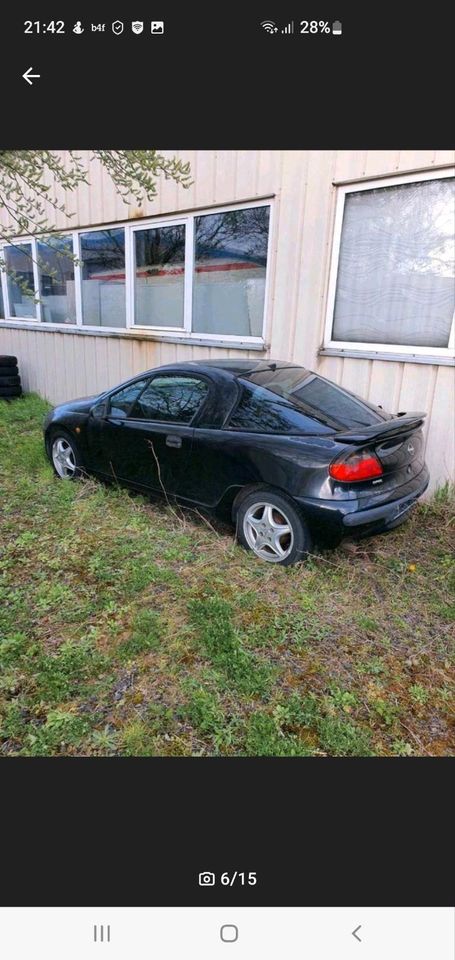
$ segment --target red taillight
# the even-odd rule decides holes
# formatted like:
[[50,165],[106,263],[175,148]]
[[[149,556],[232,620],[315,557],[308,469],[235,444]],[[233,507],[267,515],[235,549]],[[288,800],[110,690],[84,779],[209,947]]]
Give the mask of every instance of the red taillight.
[[353,454],[346,460],[342,462],[335,462],[330,465],[329,470],[330,476],[340,481],[349,482],[371,479],[383,475],[383,470],[381,464],[377,457],[369,451],[366,450],[359,453]]

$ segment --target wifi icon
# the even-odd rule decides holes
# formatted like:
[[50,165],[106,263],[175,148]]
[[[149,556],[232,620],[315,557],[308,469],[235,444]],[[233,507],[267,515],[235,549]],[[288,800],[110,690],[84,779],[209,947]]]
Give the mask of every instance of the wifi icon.
[[273,21],[265,21],[261,23],[261,27],[267,32],[271,34],[276,33],[278,29]]

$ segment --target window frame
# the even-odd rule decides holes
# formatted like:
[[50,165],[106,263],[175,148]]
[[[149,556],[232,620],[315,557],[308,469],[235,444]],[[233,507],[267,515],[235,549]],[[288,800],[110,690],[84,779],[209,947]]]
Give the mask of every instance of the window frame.
[[[130,319],[130,328],[144,331],[177,333],[181,335],[185,333],[191,333],[191,325],[192,271],[194,267],[194,245],[189,249],[190,242],[194,237],[194,218],[185,217],[161,218],[155,218],[152,223],[138,223],[131,226],[129,244],[130,267],[129,274],[130,283],[127,287],[127,297],[130,301],[129,315]],[[135,234],[149,229],[162,228],[168,226],[185,226],[184,285],[184,299],[182,326],[178,327],[163,326],[147,324],[139,324],[134,322],[135,310]],[[128,309],[127,311],[127,325],[128,323]],[[191,218],[191,226],[188,224]]]
[[333,237],[323,341],[319,353],[337,356],[362,357],[368,356],[379,359],[430,360],[444,362],[453,358],[455,346],[455,310],[453,315],[448,347],[437,347],[410,345],[395,343],[380,343],[334,340],[332,336],[341,244],[346,196],[357,192],[404,184],[424,182],[440,179],[452,179],[455,175],[455,167],[447,167],[423,172],[368,179],[343,185],[336,186],[336,204]]
[[[34,280],[38,293],[38,297],[42,298],[41,287],[41,273],[38,260],[38,243],[42,243],[43,239],[38,235],[31,238],[32,244],[32,249]],[[59,329],[73,328],[77,325],[71,322],[67,323],[59,324],[42,320],[43,310],[43,305],[40,299],[36,305],[37,309],[37,322],[51,328],[57,327]],[[76,269],[78,269],[81,278],[81,267],[73,261],[73,276],[75,287],[75,299],[76,319],[78,316],[78,292],[79,280],[76,279]],[[56,231],[59,237],[70,237],[72,241],[72,255],[77,257],[76,248],[80,255],[80,250],[76,245],[74,232],[62,233]],[[79,291],[81,297],[82,290]]]
[[[127,224],[123,222],[97,225],[96,227],[80,228],[71,232],[73,236],[73,252],[77,259],[78,263],[77,268],[78,272],[76,276],[76,265],[74,277],[76,292],[76,313],[77,321],[75,326],[80,329],[112,333],[117,331],[121,333],[128,330],[128,295],[127,254],[127,232],[126,228]],[[125,255],[125,326],[108,327],[107,325],[99,325],[83,323],[83,298],[82,294],[83,270],[83,258],[81,240],[82,235],[90,233],[99,233],[115,229],[123,229],[124,233]],[[71,326],[69,324],[59,326],[64,329]],[[65,231],[58,231],[62,236],[65,235]]]
[[[6,315],[4,320],[9,320],[20,323],[37,323],[41,322],[42,312],[42,304],[34,302],[35,316],[20,318],[9,316],[10,312],[10,298],[8,284],[8,274],[4,271],[0,269],[0,280],[2,284],[2,288],[4,311]],[[23,236],[6,243],[1,244],[0,251],[3,258],[5,250],[11,247],[16,249],[27,244],[31,245],[34,292],[34,296],[40,296],[38,264],[37,263],[37,255],[36,238],[29,236]]]
[[[29,324],[46,331],[62,331],[121,336],[136,333],[156,339],[174,340],[180,342],[241,346],[246,349],[262,349],[265,345],[265,334],[268,322],[272,265],[272,240],[274,224],[274,196],[268,196],[245,202],[215,205],[178,213],[98,224],[94,226],[79,226],[74,229],[54,230],[60,237],[72,236],[73,253],[77,261],[74,265],[76,323],[49,323],[42,320],[41,303],[36,304],[36,317],[16,318],[11,316],[6,272],[0,269],[0,282],[2,286],[5,317],[0,319],[0,327],[2,323],[19,327]],[[254,208],[263,206],[269,207],[269,221],[264,301],[261,335],[252,337],[235,334],[203,333],[192,332],[194,259],[194,221],[200,216]],[[137,231],[179,224],[185,225],[184,315],[182,328],[135,324],[134,319],[135,306],[134,273],[135,254],[134,237]],[[121,228],[125,231],[125,294],[126,322],[124,327],[99,326],[84,324],[82,316],[82,289],[81,234]],[[0,244],[0,255],[7,246],[31,242],[35,285],[39,292],[39,284],[36,242],[42,238],[38,234],[31,237],[25,236]]]
[[[35,304],[35,317],[19,318],[11,316],[8,283],[8,274],[0,268],[0,285],[2,289],[5,318],[0,318],[0,322],[16,323],[20,326],[31,323],[49,330],[56,329],[60,330],[75,329],[79,324],[79,316],[81,317],[80,303],[78,308],[78,292],[80,297],[82,292],[76,279],[76,271],[79,271],[78,278],[80,277],[80,266],[74,263],[74,276],[77,323],[66,323],[60,324],[42,321],[42,303],[40,299]],[[38,242],[43,242],[43,238],[39,234],[31,236],[23,236],[8,242],[4,241],[0,245],[0,253],[4,258],[4,251],[9,247],[17,247],[27,244],[31,244],[34,290],[34,295],[41,298],[40,274],[37,246]],[[75,243],[75,231],[55,231],[59,236],[72,238],[73,256],[80,257],[80,245]]]

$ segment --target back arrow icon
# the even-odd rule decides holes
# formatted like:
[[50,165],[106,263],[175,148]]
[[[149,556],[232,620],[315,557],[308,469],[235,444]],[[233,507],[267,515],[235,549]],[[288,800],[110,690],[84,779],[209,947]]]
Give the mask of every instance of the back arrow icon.
[[360,942],[362,942],[361,938],[358,935],[357,937],[357,932],[361,929],[361,925],[359,925],[353,932],[352,930],[352,935]]
[[31,67],[27,69],[27,70],[22,76],[31,86],[33,83],[33,79],[36,78],[40,78],[40,75],[31,73],[31,71],[34,69]]

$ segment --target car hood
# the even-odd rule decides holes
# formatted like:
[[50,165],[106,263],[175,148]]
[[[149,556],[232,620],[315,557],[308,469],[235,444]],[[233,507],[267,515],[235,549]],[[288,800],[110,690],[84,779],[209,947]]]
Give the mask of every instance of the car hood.
[[87,397],[79,398],[59,405],[58,408],[59,412],[65,410],[69,412],[88,413],[97,400],[100,394]]
[[98,395],[94,395],[73,400],[63,405],[69,410],[73,410],[79,412],[88,412],[98,399],[101,394],[96,394]]
[[100,395],[94,395],[88,397],[80,398],[60,404],[55,407],[49,412],[45,418],[43,426],[45,430],[50,422],[57,418],[71,413],[88,414],[91,408],[98,399]]

